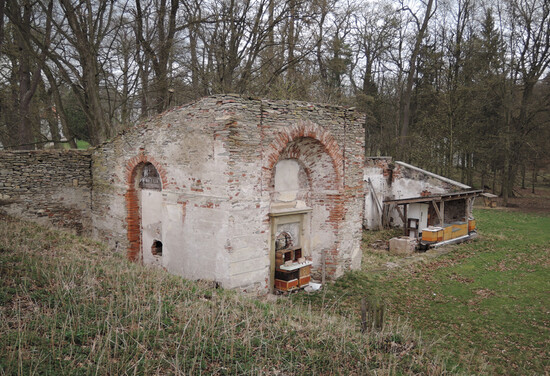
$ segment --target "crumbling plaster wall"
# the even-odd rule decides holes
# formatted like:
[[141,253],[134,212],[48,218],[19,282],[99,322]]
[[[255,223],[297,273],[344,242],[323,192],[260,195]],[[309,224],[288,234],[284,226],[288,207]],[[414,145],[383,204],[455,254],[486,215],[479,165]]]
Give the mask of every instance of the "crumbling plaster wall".
[[91,184],[90,166],[91,162],[91,153],[87,151],[71,150],[42,150],[38,151],[0,151],[0,209],[8,214],[37,222],[44,225],[52,225],[72,229],[79,233],[85,233],[90,228]]
[[[122,250],[129,249],[132,242],[140,243],[140,223],[130,223],[141,220],[140,195],[132,196],[133,175],[141,163],[153,163],[162,179],[161,204],[158,209],[163,219],[163,247],[166,251],[163,256],[162,265],[171,273],[183,275],[190,279],[213,279],[231,287],[229,269],[229,254],[218,251],[224,249],[229,223],[230,202],[227,181],[229,155],[218,135],[220,113],[213,115],[209,108],[190,106],[169,112],[135,128],[96,148],[93,157],[93,218],[94,235]],[[128,257],[139,258],[139,249],[131,249]],[[129,217],[131,211],[137,211],[137,217]],[[152,245],[144,244],[144,250]]]
[[[363,192],[363,130],[356,114],[341,108],[292,102],[254,100],[232,95],[210,97],[169,112],[131,130],[96,149],[93,158],[93,219],[95,235],[122,249],[128,248],[132,240],[128,235],[128,214],[136,204],[127,200],[133,171],[140,163],[149,162],[154,164],[162,178],[163,209],[167,216],[165,233],[171,238],[162,240],[166,248],[177,247],[176,256],[168,262],[163,260],[165,269],[188,278],[215,279],[225,287],[264,290],[269,289],[270,207],[273,196],[273,168],[288,144],[301,138],[312,138],[322,144],[322,152],[330,154],[338,178],[332,190],[324,190],[320,197],[313,197],[314,205],[313,221],[318,221],[333,234],[330,244],[326,244],[328,277],[337,277],[350,268],[359,267]],[[313,266],[319,268],[321,259],[316,252]]]
[[[431,173],[399,161],[395,161],[390,157],[371,157],[366,159],[365,168],[365,213],[364,224],[366,228],[375,229],[380,225],[382,216],[373,197],[372,191],[369,186],[368,179],[371,181],[378,202],[382,205],[384,200],[393,199],[401,199],[449,193],[465,190],[471,188],[465,185]],[[390,213],[390,222],[395,226],[402,226],[403,224],[397,210],[393,209]]]
[[[312,167],[312,175],[318,172],[317,176],[311,176],[312,182],[317,185],[311,194],[308,204],[314,209],[311,215],[311,244],[314,270],[319,270],[321,266],[322,251],[325,253],[328,278],[338,278],[346,270],[359,267],[361,260],[360,242],[361,238],[361,224],[363,212],[363,186],[362,179],[364,159],[364,132],[359,115],[352,111],[347,111],[341,107],[294,102],[272,101],[261,101],[262,113],[261,125],[262,183],[261,195],[263,204],[272,201],[273,187],[273,168],[280,159],[291,157],[296,153],[296,157],[302,160],[311,159],[323,164],[326,159],[321,153],[329,155],[333,166]],[[317,140],[321,147],[300,148],[308,139]],[[269,217],[264,216],[264,229],[269,229]],[[302,137],[305,141],[298,143]],[[297,147],[291,148],[295,142]],[[315,155],[300,155],[311,153]]]

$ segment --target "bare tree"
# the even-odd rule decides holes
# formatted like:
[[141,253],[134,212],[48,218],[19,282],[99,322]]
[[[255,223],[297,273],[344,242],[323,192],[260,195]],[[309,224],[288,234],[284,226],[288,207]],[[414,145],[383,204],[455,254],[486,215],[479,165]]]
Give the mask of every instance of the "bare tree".
[[401,148],[400,152],[404,154],[404,149],[406,145],[406,141],[409,131],[410,113],[411,99],[418,55],[419,55],[422,42],[426,34],[428,27],[428,23],[435,13],[434,0],[428,0],[427,2],[421,1],[424,6],[422,19],[418,18],[417,13],[404,4],[401,10],[409,12],[413,19],[417,30],[414,39],[414,44],[408,62],[408,69],[402,103],[402,121],[400,137],[400,144]]
[[[41,72],[45,62],[46,54],[50,44],[51,24],[51,18],[47,17],[44,25],[36,24],[40,19],[36,13],[36,7],[28,0],[19,1],[15,0],[9,0],[4,10],[7,16],[14,27],[13,37],[16,56],[12,56],[12,67],[13,71],[17,70],[17,89],[17,94],[14,93],[14,109],[17,115],[16,124],[7,124],[10,135],[11,147],[23,150],[35,148],[37,144],[35,141],[31,116],[31,102],[41,80]],[[32,37],[35,33],[35,29],[41,29],[43,34],[39,46],[32,43]],[[54,1],[50,1],[46,9],[47,15],[51,15]],[[34,38],[40,38],[37,34]]]

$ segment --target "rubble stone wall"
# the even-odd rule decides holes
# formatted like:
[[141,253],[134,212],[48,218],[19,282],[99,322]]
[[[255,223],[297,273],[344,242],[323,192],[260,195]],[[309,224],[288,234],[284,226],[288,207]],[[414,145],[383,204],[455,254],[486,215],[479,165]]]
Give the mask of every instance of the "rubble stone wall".
[[0,209],[8,214],[38,222],[45,225],[53,225],[73,229],[80,234],[90,229],[91,221],[91,152],[75,150],[42,150],[40,151],[0,151]]
[[[215,95],[166,112],[128,130],[90,151],[3,152],[0,156],[0,203],[5,211],[46,223],[74,228],[78,231],[91,230],[93,236],[110,244],[112,248],[126,254],[129,259],[158,266],[189,279],[204,279],[218,281],[223,287],[262,291],[269,291],[273,258],[271,216],[278,199],[274,181],[277,162],[287,159],[300,166],[300,193],[294,204],[305,205],[310,216],[307,223],[308,250],[313,262],[314,273],[319,274],[324,260],[327,279],[337,278],[347,270],[360,267],[364,191],[363,180],[363,120],[356,112],[341,107],[300,102],[252,99],[235,95]],[[155,180],[144,183],[151,173]]]

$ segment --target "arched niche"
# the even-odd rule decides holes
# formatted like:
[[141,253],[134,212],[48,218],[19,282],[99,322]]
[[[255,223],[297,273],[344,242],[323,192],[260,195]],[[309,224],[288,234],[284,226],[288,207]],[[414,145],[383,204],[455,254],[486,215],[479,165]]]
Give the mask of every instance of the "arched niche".
[[156,168],[152,163],[148,162],[143,165],[138,185],[142,189],[161,191],[162,189],[162,182],[159,173]]
[[[272,236],[271,255],[272,265],[278,263],[274,260],[281,253],[280,246],[289,234],[293,245],[292,250],[311,261],[316,269],[320,271],[322,256],[336,253],[334,226],[332,222],[334,215],[335,198],[339,193],[339,186],[340,182],[335,166],[336,164],[324,145],[319,140],[309,137],[299,137],[288,142],[281,151],[271,173],[271,214],[271,232]],[[274,267],[272,266],[271,277],[276,287],[279,280]]]
[[335,169],[333,160],[321,142],[309,137],[300,137],[287,143],[279,155],[278,159],[273,168],[270,188],[272,192],[272,203],[296,201],[298,205],[302,202],[310,206],[316,198],[331,193],[338,192],[339,188],[338,174]]

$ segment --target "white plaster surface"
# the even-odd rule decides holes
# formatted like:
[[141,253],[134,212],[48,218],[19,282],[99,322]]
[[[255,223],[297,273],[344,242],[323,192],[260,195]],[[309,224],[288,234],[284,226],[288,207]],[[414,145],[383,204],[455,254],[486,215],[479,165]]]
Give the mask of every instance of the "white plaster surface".
[[286,202],[296,200],[297,194],[300,188],[299,176],[300,166],[296,160],[292,159],[279,160],[275,167],[275,172],[274,176],[275,184],[275,191],[278,194],[276,199]]
[[[140,201],[141,205],[142,239],[142,255],[144,264],[157,265],[161,262],[169,251],[164,243],[162,231],[163,213],[163,199],[161,191],[147,190],[141,190],[141,194]],[[154,256],[151,251],[151,246],[156,239],[163,243],[163,256]]]
[[[163,247],[162,265],[170,272],[191,279],[215,280],[227,288],[267,291],[270,266],[270,205],[277,200],[299,207],[312,206],[311,220],[306,225],[315,267],[319,268],[322,250],[329,249],[338,267],[338,274],[350,267],[360,267],[360,255],[357,251],[361,241],[363,132],[362,121],[347,118],[346,129],[338,109],[309,106],[302,110],[290,104],[259,101],[219,95],[176,109],[130,130],[95,149],[92,164],[94,183],[92,215],[95,236],[114,245],[119,243],[121,252],[128,247],[125,196],[128,191],[128,165],[140,156],[161,166],[164,178],[160,201],[161,218],[155,217],[160,202],[149,201],[142,209],[146,214],[143,241],[144,254],[149,253],[152,242],[160,230]],[[342,174],[319,141],[298,137],[288,143],[295,154],[281,152],[275,171],[268,167],[270,155],[280,142],[279,135],[300,123],[306,123],[307,131],[327,132],[324,137],[333,137],[334,155],[340,155],[345,144],[347,161],[344,176],[336,187],[336,173]],[[342,195],[342,220],[336,220],[332,214],[336,195]],[[311,180],[319,183],[310,188],[303,165],[305,158],[309,170],[315,169],[315,175]]]
[[415,204],[410,204],[408,210],[408,215],[407,213],[408,218],[419,219],[419,227],[418,231],[420,234],[424,228],[428,227],[427,223],[428,217],[428,212],[429,204],[417,203],[413,203]]

